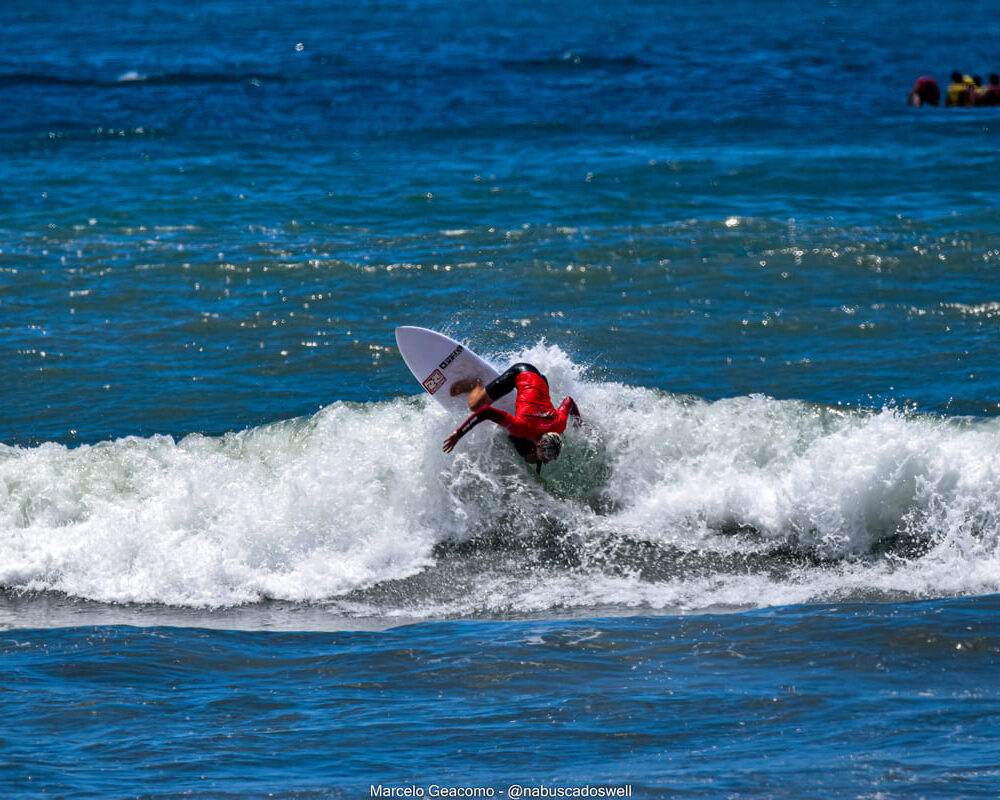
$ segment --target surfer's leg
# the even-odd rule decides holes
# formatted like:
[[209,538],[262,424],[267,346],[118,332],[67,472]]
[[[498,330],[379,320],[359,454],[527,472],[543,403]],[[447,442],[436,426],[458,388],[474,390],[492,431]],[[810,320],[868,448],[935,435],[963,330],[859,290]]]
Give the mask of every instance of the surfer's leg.
[[490,402],[489,398],[479,379],[461,379],[453,383],[449,389],[451,396],[456,396],[468,393],[468,405],[471,411],[475,411]]
[[507,394],[515,388],[517,376],[524,372],[530,372],[541,375],[537,368],[533,365],[525,362],[520,362],[514,364],[498,377],[485,386],[485,390],[490,401],[495,401]]

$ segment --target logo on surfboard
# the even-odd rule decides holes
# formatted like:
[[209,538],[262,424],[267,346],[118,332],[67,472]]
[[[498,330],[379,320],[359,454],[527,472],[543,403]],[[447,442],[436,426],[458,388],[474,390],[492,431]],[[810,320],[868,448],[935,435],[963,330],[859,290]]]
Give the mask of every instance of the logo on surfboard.
[[439,365],[440,370],[446,369],[458,355],[462,353],[464,349],[462,345],[458,345]]
[[440,369],[435,369],[422,383],[423,387],[432,395],[446,383],[446,379]]

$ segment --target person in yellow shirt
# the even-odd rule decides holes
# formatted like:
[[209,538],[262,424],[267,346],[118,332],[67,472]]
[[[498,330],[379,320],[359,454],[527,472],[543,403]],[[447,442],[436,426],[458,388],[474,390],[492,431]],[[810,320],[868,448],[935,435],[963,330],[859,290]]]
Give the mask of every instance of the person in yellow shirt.
[[948,87],[946,94],[945,107],[961,107],[973,105],[975,100],[975,86],[972,78],[957,71],[951,73],[951,83]]

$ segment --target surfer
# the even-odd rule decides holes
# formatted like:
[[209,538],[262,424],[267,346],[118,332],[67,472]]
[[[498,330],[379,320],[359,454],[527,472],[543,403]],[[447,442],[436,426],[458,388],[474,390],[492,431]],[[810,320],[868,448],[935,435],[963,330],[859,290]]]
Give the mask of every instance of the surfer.
[[940,102],[940,90],[938,84],[933,78],[926,76],[922,76],[918,78],[913,87],[907,101],[909,105],[918,106],[929,105],[938,106]]
[[977,97],[975,103],[978,106],[995,106],[1000,105],[1000,75],[992,72],[989,76],[989,84]]
[[975,87],[972,77],[965,75],[961,72],[956,70],[951,75],[951,83],[947,89],[945,104],[946,107],[960,107],[973,105],[975,97],[974,93]]
[[[468,405],[473,414],[444,440],[443,452],[450,453],[462,437],[482,421],[489,420],[505,428],[515,449],[529,463],[535,463],[540,474],[541,465],[559,458],[562,447],[562,433],[566,428],[569,416],[573,416],[579,423],[580,415],[575,402],[571,397],[564,398],[560,406],[554,409],[550,398],[548,380],[532,364],[521,362],[513,365],[484,387],[480,380],[456,381],[450,390],[452,396],[468,393]],[[513,416],[489,405],[516,389],[515,412]]]

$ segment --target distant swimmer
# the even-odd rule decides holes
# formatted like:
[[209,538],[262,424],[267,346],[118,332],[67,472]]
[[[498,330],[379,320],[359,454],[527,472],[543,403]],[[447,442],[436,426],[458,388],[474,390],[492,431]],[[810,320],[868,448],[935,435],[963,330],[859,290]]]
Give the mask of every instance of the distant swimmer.
[[[554,408],[550,398],[548,380],[532,364],[521,362],[513,365],[483,388],[481,381],[458,381],[450,387],[452,396],[468,393],[468,406],[474,413],[444,440],[443,452],[450,453],[462,437],[482,421],[489,420],[506,429],[516,450],[527,462],[536,464],[540,474],[541,465],[559,458],[563,444],[562,435],[570,415],[579,423],[580,415],[576,403],[571,397],[565,397],[558,408]],[[515,412],[513,416],[490,405],[516,388]]]
[[945,103],[946,107],[961,107],[973,105],[975,98],[975,85],[971,76],[965,75],[958,71],[954,71],[951,75],[951,83],[947,89]]
[[992,72],[989,76],[989,82],[976,99],[976,106],[996,106],[1000,105],[1000,75]]
[[940,90],[936,81],[931,77],[925,76],[921,76],[916,81],[911,91],[907,101],[908,105],[918,106],[929,105],[938,106],[940,102]]

